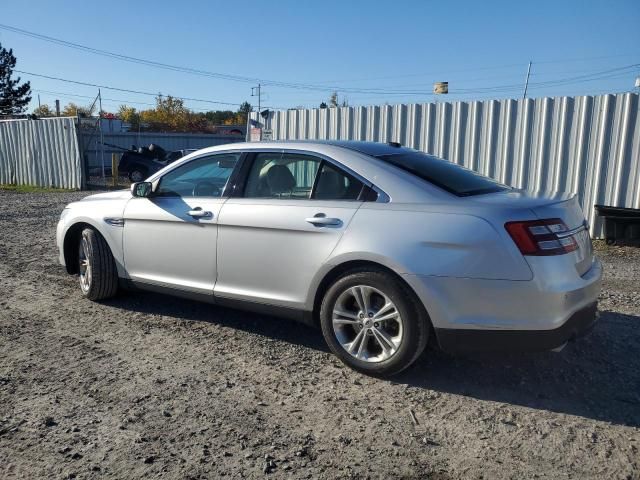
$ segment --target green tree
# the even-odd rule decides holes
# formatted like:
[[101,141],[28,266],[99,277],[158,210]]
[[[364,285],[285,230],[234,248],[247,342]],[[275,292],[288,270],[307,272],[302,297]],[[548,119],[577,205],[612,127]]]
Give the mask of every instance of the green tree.
[[327,103],[323,101],[323,102],[320,103],[319,107],[320,109],[324,109],[328,108]]
[[50,107],[46,104],[42,104],[42,105],[38,107],[33,110],[33,114],[37,117],[43,118],[48,117],[54,117],[55,115],[55,111]]
[[140,112],[140,122],[147,123],[155,130],[180,132],[185,131],[189,122],[189,114],[191,113],[184,105],[184,100],[170,96],[157,95],[156,100],[156,105],[155,109],[147,110]]
[[81,106],[74,103],[70,101],[63,109],[61,113],[62,116],[71,116],[90,117],[94,111],[91,107]]
[[209,111],[205,113],[205,116],[209,122],[210,122],[214,125],[223,125],[230,120],[234,119],[235,113],[229,110],[223,110],[225,111],[218,110],[213,111]]
[[13,54],[12,49],[7,50],[0,45],[0,115],[14,115],[23,113],[31,100],[31,90],[29,81],[21,84],[20,83],[21,78],[11,79],[16,63],[16,58]]
[[245,116],[249,114],[252,110],[253,108],[251,104],[246,101],[239,106],[238,113],[244,114]]
[[131,130],[138,130],[140,127],[140,112],[137,111],[136,108],[125,105],[120,105],[117,115],[122,121],[128,123],[130,126]]
[[248,116],[253,109],[252,105],[245,100],[240,106],[231,124],[246,125],[248,118]]

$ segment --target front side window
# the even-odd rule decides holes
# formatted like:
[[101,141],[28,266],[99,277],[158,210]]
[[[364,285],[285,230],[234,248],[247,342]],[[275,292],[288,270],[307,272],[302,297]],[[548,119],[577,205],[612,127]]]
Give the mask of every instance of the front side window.
[[504,191],[510,188],[490,178],[463,167],[442,159],[416,151],[411,151],[404,153],[381,155],[376,157],[423,179],[458,196],[467,196]]
[[222,197],[226,184],[240,157],[241,153],[230,153],[228,154],[220,154],[197,158],[170,171],[162,177],[156,190],[156,195],[164,197]]

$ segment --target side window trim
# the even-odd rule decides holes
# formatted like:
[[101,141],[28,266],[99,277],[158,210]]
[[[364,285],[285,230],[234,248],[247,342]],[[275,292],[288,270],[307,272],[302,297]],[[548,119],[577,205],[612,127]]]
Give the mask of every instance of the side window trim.
[[316,200],[315,196],[317,192],[316,191],[319,180],[323,171],[324,165],[327,163],[325,159],[318,157],[320,161],[314,180],[310,193],[308,200]]
[[223,192],[221,198],[229,198],[233,197],[238,190],[238,186],[243,187],[243,185],[238,183],[243,181],[242,174],[248,161],[247,162],[249,155],[246,151],[242,151],[238,160],[238,162],[233,171],[226,184]]

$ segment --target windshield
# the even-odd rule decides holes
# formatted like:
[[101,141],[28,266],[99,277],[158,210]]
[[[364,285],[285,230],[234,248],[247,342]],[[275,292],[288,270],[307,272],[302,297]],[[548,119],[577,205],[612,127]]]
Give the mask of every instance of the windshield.
[[509,190],[511,188],[488,177],[479,174],[468,169],[445,160],[416,151],[376,156],[375,157],[400,168],[458,196],[468,196]]

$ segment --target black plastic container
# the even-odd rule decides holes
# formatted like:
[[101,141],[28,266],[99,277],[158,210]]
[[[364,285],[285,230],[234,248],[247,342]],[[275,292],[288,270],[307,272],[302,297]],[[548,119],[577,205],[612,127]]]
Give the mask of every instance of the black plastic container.
[[604,206],[605,205],[594,205],[598,214],[604,221],[604,230],[606,243],[610,245],[615,244],[636,244],[640,243],[640,209]]

